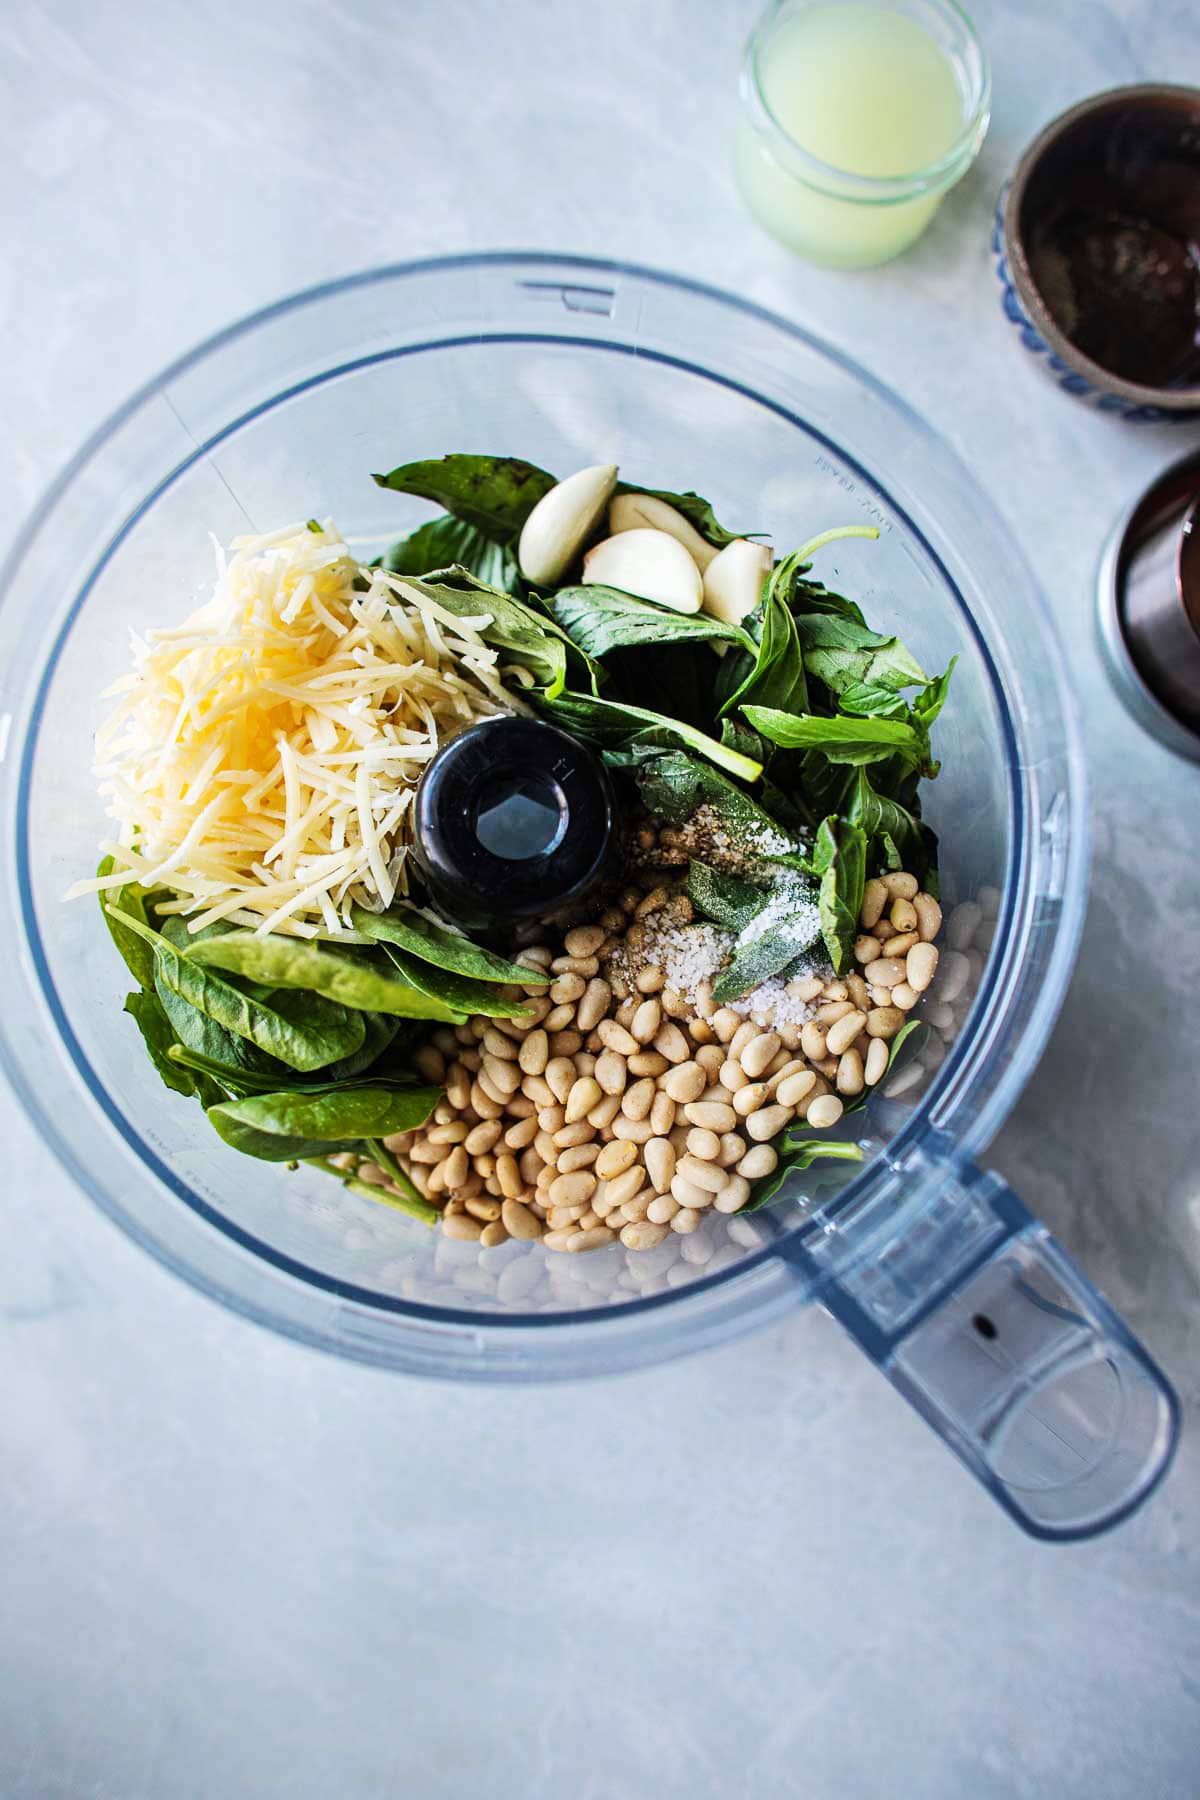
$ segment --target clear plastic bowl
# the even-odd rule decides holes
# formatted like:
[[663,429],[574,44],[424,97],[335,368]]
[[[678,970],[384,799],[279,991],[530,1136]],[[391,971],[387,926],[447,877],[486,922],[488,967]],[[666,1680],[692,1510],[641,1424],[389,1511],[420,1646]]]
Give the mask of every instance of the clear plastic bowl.
[[[569,258],[493,254],[374,271],[303,293],[226,330],[148,385],[84,448],[28,525],[7,568],[0,617],[0,891],[14,959],[0,1036],[4,1066],[47,1142],[97,1203],[168,1266],[241,1313],[312,1344],[391,1368],[451,1377],[534,1380],[616,1371],[719,1341],[815,1297],[831,1309],[1021,1524],[1057,1538],[1099,1530],[1138,1504],[1165,1468],[1177,1428],[1171,1392],[1104,1303],[998,1180],[974,1167],[1035,1066],[1065,990],[1083,914],[1086,868],[1082,764],[1061,660],[1024,558],[965,469],[925,424],[862,370],[803,331],[728,295],[646,270]],[[462,448],[516,452],[556,471],[616,459],[627,479],[706,493],[721,517],[787,546],[839,522],[875,522],[879,541],[846,540],[823,554],[820,575],[862,599],[873,621],[902,632],[927,668],[959,658],[950,702],[937,730],[944,771],[929,794],[928,818],[941,835],[945,906],[982,897],[988,953],[968,952],[970,989],[957,997],[949,1052],[900,1098],[877,1097],[860,1124],[869,1160],[840,1188],[817,1168],[768,1213],[708,1225],[689,1250],[560,1257],[523,1244],[488,1251],[447,1241],[305,1169],[290,1175],[226,1150],[195,1107],[162,1089],[121,1006],[124,979],[94,904],[62,902],[69,882],[92,869],[104,822],[88,773],[101,690],[127,666],[129,631],[180,615],[213,575],[211,539],[331,512],[347,535],[380,546],[429,510],[376,489],[370,471]]]

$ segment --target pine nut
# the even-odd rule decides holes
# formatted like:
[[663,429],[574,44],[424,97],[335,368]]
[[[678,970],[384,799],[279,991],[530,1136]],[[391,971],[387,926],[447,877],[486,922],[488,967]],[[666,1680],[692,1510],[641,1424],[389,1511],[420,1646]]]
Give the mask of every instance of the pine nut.
[[728,1056],[739,1061],[743,1050],[758,1034],[758,1028],[749,1020],[743,1020],[739,1025],[728,1045]]
[[558,1251],[565,1251],[568,1247],[570,1240],[576,1234],[573,1224],[563,1228],[554,1228],[546,1232],[541,1240],[545,1248]]
[[570,1026],[575,1016],[575,1008],[573,1004],[563,1003],[554,1006],[546,1016],[543,1022],[546,1029],[552,1035]]
[[656,1091],[654,1081],[647,1076],[629,1086],[621,1100],[621,1111],[626,1117],[637,1120],[648,1118]]
[[867,1051],[864,1069],[864,1079],[867,1086],[874,1087],[886,1072],[889,1059],[887,1044],[883,1039],[876,1037],[870,1041]]
[[898,936],[916,929],[918,917],[911,898],[896,897],[888,911],[888,917]]
[[493,1198],[485,1199],[472,1197],[464,1201],[464,1210],[471,1216],[479,1220],[486,1225],[498,1221],[501,1214],[501,1202]]
[[549,990],[549,996],[555,1006],[559,1006],[576,1003],[584,993],[587,985],[583,977],[573,970],[559,975]]
[[868,988],[864,978],[855,971],[847,976],[847,987],[851,1001],[856,1009],[865,1012],[870,1009],[870,1001]]
[[601,1147],[593,1141],[563,1149],[558,1156],[557,1167],[560,1174],[566,1174],[595,1165]]
[[471,1241],[478,1241],[482,1234],[482,1225],[475,1219],[465,1214],[444,1215],[441,1220],[440,1228],[444,1236],[452,1240]]
[[523,1150],[531,1146],[538,1132],[538,1123],[535,1115],[518,1121],[504,1133],[504,1143],[507,1148],[514,1151]]
[[630,1142],[615,1140],[602,1148],[597,1157],[595,1165],[596,1172],[602,1179],[609,1181],[631,1167],[637,1160],[637,1146]]
[[662,1024],[662,1007],[657,999],[646,999],[635,1009],[629,1029],[639,1045],[645,1045],[654,1039]]
[[914,897],[913,904],[917,917],[917,925],[920,937],[923,942],[932,942],[937,936],[942,924],[942,910],[937,900],[923,890]]
[[415,1164],[432,1166],[442,1161],[442,1155],[440,1147],[431,1145],[425,1140],[419,1140],[412,1148],[409,1153],[409,1160]]
[[606,1094],[620,1096],[625,1089],[628,1072],[624,1059],[612,1050],[604,1050],[597,1059],[594,1074],[597,1081]]
[[565,1056],[557,1056],[550,1059],[545,1068],[545,1078],[559,1104],[565,1102],[577,1077],[573,1062]]
[[805,1055],[810,1061],[817,1062],[826,1056],[826,1039],[824,1031],[814,1022],[809,1022],[801,1030],[801,1047]]
[[744,1124],[745,1133],[755,1142],[765,1142],[775,1137],[794,1118],[794,1109],[780,1102],[761,1109],[748,1117]]
[[552,957],[552,952],[547,946],[534,946],[523,949],[513,960],[520,966],[536,970],[548,968]]
[[700,1223],[700,1212],[693,1208],[683,1207],[671,1219],[670,1230],[682,1234],[689,1234],[695,1231]]
[[499,1221],[493,1221],[485,1226],[480,1237],[481,1248],[493,1248],[506,1241],[509,1235],[503,1224]]
[[566,1247],[569,1252],[581,1252],[597,1249],[616,1240],[616,1232],[604,1225],[597,1225],[590,1229],[575,1233],[569,1239]]
[[637,991],[642,994],[655,994],[661,992],[665,979],[663,970],[657,966],[652,964],[644,967],[636,975],[635,984]]
[[519,1171],[515,1157],[507,1152],[497,1157],[495,1173],[503,1195],[508,1198],[517,1198],[524,1190],[524,1183]]
[[635,907],[635,917],[641,919],[652,913],[660,910],[667,905],[669,895],[664,887],[659,886],[638,901]]
[[838,1020],[829,1028],[826,1038],[827,1053],[831,1056],[841,1056],[854,1042],[866,1025],[866,1014],[855,1009]]
[[815,1021],[820,1027],[827,1028],[848,1015],[853,1009],[852,1004],[846,1000],[824,1002],[817,1010],[815,1016]]
[[641,1144],[647,1143],[654,1134],[649,1119],[632,1120],[622,1115],[615,1120],[611,1128],[615,1139]]
[[427,1131],[427,1140],[432,1143],[451,1145],[463,1142],[467,1135],[468,1129],[464,1122],[460,1119],[434,1126]]
[[557,1149],[551,1134],[543,1128],[539,1128],[538,1134],[534,1141],[534,1149],[545,1166],[554,1163],[556,1159]]
[[801,1070],[784,1077],[775,1090],[776,1099],[781,1105],[795,1107],[806,1099],[816,1085],[817,1077],[811,1070]]
[[577,1006],[576,1021],[580,1031],[589,1032],[595,1028],[606,1014],[611,1003],[611,990],[607,981],[597,976],[588,982],[586,989]]
[[888,958],[904,958],[908,952],[919,940],[916,930],[890,938],[883,943],[883,955]]
[[495,1022],[489,1022],[483,1033],[481,1041],[483,1052],[506,1062],[516,1062],[518,1053],[517,1045],[496,1028]]
[[681,1207],[693,1208],[699,1211],[711,1205],[713,1196],[711,1191],[690,1180],[685,1176],[677,1172],[672,1181],[671,1194]]
[[564,945],[568,954],[575,957],[585,957],[597,954],[607,938],[607,933],[601,925],[575,927],[567,932],[564,939]]
[[664,1090],[660,1089],[656,1091],[649,1115],[652,1128],[656,1136],[665,1136],[674,1126],[676,1115],[676,1103]]
[[553,1058],[560,1056],[571,1058],[582,1048],[582,1038],[580,1033],[573,1029],[561,1029],[551,1033],[549,1047]]
[[552,1206],[559,1208],[587,1204],[597,1187],[597,1177],[588,1169],[557,1176],[550,1185],[549,1196]]
[[683,1177],[697,1187],[709,1193],[718,1193],[725,1187],[729,1178],[726,1172],[712,1161],[697,1157],[689,1153],[678,1162],[676,1179]]
[[750,1197],[750,1182],[740,1175],[732,1175],[724,1189],[714,1197],[713,1205],[716,1211],[726,1214],[737,1212]]
[[679,1204],[671,1194],[664,1192],[648,1203],[646,1214],[647,1221],[654,1224],[668,1224],[680,1210]]
[[605,1047],[627,1058],[636,1054],[640,1048],[637,1041],[626,1029],[611,1019],[605,1019],[600,1021],[596,1028]]
[[919,996],[913,988],[906,981],[890,990],[891,1003],[896,1007],[905,1012],[909,1012],[917,1003]]
[[686,1061],[678,1064],[661,1077],[662,1090],[671,1100],[684,1105],[698,1100],[708,1084],[705,1072],[699,1064],[693,1061]]
[[573,1083],[568,1093],[565,1104],[565,1124],[570,1125],[575,1124],[585,1119],[587,1112],[603,1098],[603,1091],[599,1082],[591,1075],[578,1077]]
[[837,1091],[848,1098],[862,1092],[864,1085],[864,1067],[862,1057],[857,1049],[851,1048],[842,1053],[839,1063],[836,1078]]
[[839,1121],[843,1113],[843,1102],[835,1095],[828,1094],[817,1097],[810,1105],[807,1114],[807,1123],[815,1129],[828,1129]]
[[718,1073],[721,1083],[734,1093],[750,1085],[750,1078],[743,1069],[740,1063],[727,1058],[722,1064]]
[[497,1100],[489,1094],[478,1079],[472,1085],[469,1095],[469,1103],[480,1119],[501,1119],[504,1112],[504,1099]]
[[719,1042],[729,1044],[743,1023],[741,1017],[730,1008],[722,1007],[715,1012],[709,1021]]
[[900,898],[911,901],[918,891],[918,882],[912,874],[898,870],[882,877],[882,882],[887,894],[893,899]]
[[444,1080],[446,1072],[446,1063],[445,1056],[433,1043],[422,1046],[414,1055],[414,1063],[418,1071],[427,1082],[440,1085]]
[[906,972],[908,984],[918,994],[923,993],[930,985],[934,978],[939,960],[939,952],[932,943],[920,942],[909,950],[906,959]]
[[871,983],[877,987],[892,988],[906,979],[906,972],[904,962],[895,958],[882,957],[871,966]]
[[689,1124],[704,1127],[718,1133],[735,1130],[739,1122],[738,1117],[732,1106],[719,1101],[699,1100],[684,1105],[683,1110],[685,1118]]
[[491,1087],[497,1090],[505,1101],[519,1090],[522,1078],[522,1072],[515,1061],[504,1061],[488,1053],[483,1056],[483,1069],[480,1079],[486,1078]]
[[873,929],[882,915],[889,896],[889,890],[881,879],[873,879],[866,881],[860,913],[860,923],[868,930]]
[[769,1082],[757,1081],[748,1084],[734,1092],[732,1102],[735,1113],[744,1117],[757,1110],[767,1101],[770,1093]]
[[715,1162],[721,1154],[721,1140],[718,1135],[704,1128],[694,1128],[688,1132],[686,1143],[688,1155],[706,1162]]
[[661,1003],[663,1011],[669,1019],[686,1018],[690,1016],[691,1009],[689,1000],[670,987],[664,987],[661,996]]
[[556,1150],[573,1147],[591,1140],[594,1135],[594,1129],[585,1119],[565,1124],[553,1134]]
[[781,1047],[781,1040],[775,1032],[765,1032],[756,1036],[741,1050],[739,1059],[743,1071],[754,1080],[761,1076]]
[[647,1141],[643,1150],[643,1157],[646,1169],[654,1188],[661,1194],[668,1191],[676,1170],[677,1160],[675,1147],[665,1137],[657,1136]]
[[880,941],[872,935],[862,935],[856,941],[854,947],[855,960],[861,965],[866,966],[876,960],[882,953]]
[[528,1186],[533,1186],[546,1166],[535,1147],[531,1146],[522,1151],[518,1159],[518,1164],[522,1177],[523,1182]]
[[670,1234],[667,1226],[653,1223],[648,1220],[641,1222],[632,1222],[624,1226],[620,1233],[620,1239],[623,1245],[631,1250],[642,1251],[657,1248]]
[[721,1133],[718,1160],[720,1168],[727,1169],[734,1167],[746,1152],[747,1146],[745,1139],[735,1132]]
[[544,1078],[544,1074],[526,1075],[522,1082],[521,1092],[539,1108],[555,1104],[556,1097]]
[[966,987],[971,973],[971,965],[966,954],[950,948],[942,955],[932,993],[935,1000],[945,1004],[952,1004],[959,999]]
[[613,1207],[623,1205],[637,1195],[644,1183],[644,1170],[639,1162],[636,1162],[607,1182],[606,1198]]
[[678,1025],[669,1020],[664,1020],[653,1039],[654,1049],[661,1055],[666,1057],[669,1063],[680,1065],[689,1060],[690,1050],[687,1039]]
[[737,1166],[737,1173],[748,1181],[756,1181],[774,1172],[778,1163],[777,1152],[767,1143],[760,1143],[752,1146]]
[[565,1110],[562,1105],[557,1104],[543,1109],[537,1114],[537,1122],[540,1131],[551,1133],[562,1127],[565,1122]]
[[466,1108],[470,1100],[470,1083],[468,1073],[460,1062],[455,1061],[448,1071],[446,1085],[446,1099],[455,1110],[460,1111]]
[[606,1093],[603,1099],[590,1110],[587,1116],[587,1122],[597,1130],[610,1126],[620,1111],[621,1095]]

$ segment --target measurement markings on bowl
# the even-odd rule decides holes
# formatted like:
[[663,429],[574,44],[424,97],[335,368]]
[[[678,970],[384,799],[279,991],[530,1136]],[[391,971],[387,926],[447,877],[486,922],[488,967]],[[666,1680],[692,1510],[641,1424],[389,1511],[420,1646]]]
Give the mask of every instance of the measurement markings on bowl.
[[858,506],[869,515],[883,533],[891,534],[893,527],[888,515],[866,494],[861,493],[857,483],[834,462],[821,452],[814,454],[814,466],[823,473],[830,475],[841,489],[853,498]]

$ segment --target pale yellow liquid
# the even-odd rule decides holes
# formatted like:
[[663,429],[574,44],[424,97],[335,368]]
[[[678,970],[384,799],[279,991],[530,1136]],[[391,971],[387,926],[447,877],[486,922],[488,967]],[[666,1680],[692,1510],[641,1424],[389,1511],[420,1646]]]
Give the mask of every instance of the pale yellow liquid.
[[[952,64],[928,31],[907,16],[876,5],[814,5],[781,22],[760,53],[760,79],[767,106],[787,135],[805,151],[838,172],[895,179],[929,168],[952,148],[964,125],[963,101]],[[942,192],[882,203],[833,196],[803,182],[773,158],[767,145],[742,121],[736,156],[739,180],[753,212],[776,237],[813,260],[840,266],[861,266],[889,259],[916,239],[936,210]]]

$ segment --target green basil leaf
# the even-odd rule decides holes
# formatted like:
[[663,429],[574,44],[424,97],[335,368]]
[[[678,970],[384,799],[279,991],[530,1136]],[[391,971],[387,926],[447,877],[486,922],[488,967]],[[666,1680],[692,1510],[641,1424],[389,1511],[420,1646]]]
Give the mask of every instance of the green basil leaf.
[[795,613],[794,617],[806,670],[822,680],[837,695],[845,688],[867,684],[899,689],[928,682],[924,671],[900,639],[872,632],[849,617],[826,614]]
[[500,544],[473,524],[448,514],[426,523],[391,545],[380,560],[381,566],[393,573],[420,577],[459,566],[490,586],[514,595],[518,588],[520,577],[515,555],[506,545]]
[[787,970],[801,956],[819,941],[823,915],[814,901],[813,884],[797,870],[788,876],[781,873],[765,904],[740,931],[730,958],[713,983],[713,999],[719,1004],[728,1004]]
[[681,826],[703,806],[713,823],[723,827],[732,845],[743,846],[749,862],[788,853],[796,847],[793,839],[771,815],[717,770],[677,750],[648,756],[636,769],[636,779],[645,810],[669,825]]
[[866,717],[881,717],[895,720],[910,721],[913,715],[909,706],[901,694],[879,683],[852,683],[838,695],[838,705],[841,712]]
[[743,780],[754,782],[762,772],[760,764],[726,748],[694,727],[647,710],[592,696],[565,693],[552,701],[547,695],[538,700],[539,710],[572,734],[589,739],[607,748],[620,749],[650,730],[660,733],[667,743],[677,742]]
[[[213,975],[196,959],[228,941],[224,935],[197,943],[190,954],[178,952],[168,939],[128,914],[122,916],[127,928],[148,942],[154,950],[156,991],[164,988],[235,1036],[244,1039],[291,1068],[306,1070],[319,1068],[354,1051],[363,1041],[361,1025],[340,1007],[330,1007],[313,995],[310,1006],[290,1003],[286,1014]],[[250,934],[230,933],[229,938]]]
[[554,617],[583,651],[597,660],[619,649],[703,641],[721,641],[737,644],[753,654],[757,646],[743,629],[702,613],[684,615],[613,588],[595,584],[559,588],[550,602]]
[[126,996],[124,1009],[136,1022],[151,1061],[168,1088],[186,1097],[194,1097],[198,1090],[196,1081],[190,1073],[172,1060],[170,1052],[177,1041],[169,1018],[155,992],[139,990]]
[[[147,909],[148,892],[135,882],[120,888],[100,890],[98,897],[107,929],[127,968],[144,992],[154,993],[154,954],[152,945],[124,922],[123,914],[151,930]],[[102,878],[111,875],[116,868],[115,859],[110,855],[104,857],[98,866],[97,875]]]
[[923,879],[925,872],[936,859],[937,839],[921,817],[899,802],[878,791],[866,769],[860,767],[855,771],[854,784],[842,808],[845,818],[862,829],[868,841],[868,869],[870,873],[904,868]]
[[736,688],[723,701],[721,711],[723,715],[750,704],[795,713],[807,710],[808,696],[803,655],[794,620],[785,603],[775,595],[768,594],[759,624],[760,639],[754,666]]
[[321,1153],[329,1146],[352,1147],[364,1139],[413,1129],[427,1120],[443,1091],[436,1087],[404,1088],[366,1084],[309,1095],[294,1089],[272,1094],[256,1094],[210,1107],[207,1116],[226,1143],[267,1160],[289,1161]]
[[619,481],[614,491],[615,495],[630,494],[643,494],[671,505],[686,518],[705,541],[719,549],[740,538],[757,534],[731,532],[718,523],[709,501],[694,492],[674,492],[667,490],[655,490]]
[[912,711],[919,724],[928,731],[939,715],[945,702],[951,677],[958,660],[954,657],[942,675],[932,678],[912,701]]
[[341,1007],[458,1024],[464,1022],[462,1013],[397,979],[382,965],[304,940],[239,931],[195,945],[188,959],[207,970],[215,968],[271,988],[305,989],[310,999],[319,995]]
[[762,910],[767,900],[766,894],[751,883],[712,867],[701,861],[693,860],[688,863],[687,895],[698,912],[728,929],[739,933]]
[[495,985],[441,969],[388,943],[384,952],[404,981],[424,994],[440,1000],[463,1014],[496,1017],[524,1016],[527,1003],[522,999],[505,998]]
[[476,578],[467,569],[453,568],[437,572],[435,581],[405,575],[399,579],[456,616],[478,619],[486,615],[490,622],[478,629],[485,642],[528,670],[551,699],[559,695],[565,688],[569,654],[583,661],[590,673],[592,665],[556,622],[520,600]]
[[525,985],[551,982],[554,977],[539,970],[511,962],[465,937],[433,922],[411,907],[398,903],[385,913],[373,913],[357,906],[352,909],[351,922],[356,931],[376,941],[391,945],[434,966],[480,982]]
[[886,718],[859,718],[839,715],[833,718],[794,714],[752,705],[743,709],[744,715],[755,730],[770,741],[787,749],[818,750],[831,761],[851,765],[861,765],[897,755],[911,759],[915,765],[923,762],[927,747],[921,734],[910,723]]
[[374,474],[372,479],[381,487],[426,498],[500,543],[509,543],[517,536],[534,506],[555,484],[555,477],[522,459],[478,454],[452,454],[440,459],[419,461],[399,466],[386,474]]
[[822,933],[835,973],[840,974],[850,961],[861,909],[866,876],[866,836],[860,827],[836,816],[830,816],[823,821],[818,831],[809,866],[820,881],[818,900]]

